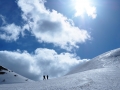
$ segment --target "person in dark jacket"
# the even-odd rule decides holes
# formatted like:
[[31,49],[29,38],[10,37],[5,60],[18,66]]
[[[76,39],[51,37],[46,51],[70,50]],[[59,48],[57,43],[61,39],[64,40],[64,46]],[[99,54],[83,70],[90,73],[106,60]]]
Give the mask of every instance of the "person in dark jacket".
[[49,77],[48,75],[46,76],[47,78],[48,81],[48,77]]
[[43,80],[46,80],[45,75],[43,75]]

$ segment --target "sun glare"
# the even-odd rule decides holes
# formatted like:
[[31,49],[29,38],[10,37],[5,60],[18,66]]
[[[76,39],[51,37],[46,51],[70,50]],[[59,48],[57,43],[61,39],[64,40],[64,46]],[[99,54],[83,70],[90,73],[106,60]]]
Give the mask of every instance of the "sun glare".
[[89,17],[90,15],[92,18],[96,18],[96,8],[95,7],[90,5],[90,1],[86,0],[76,0],[74,4],[74,7],[76,11],[75,16],[83,16],[85,12],[86,13],[88,14]]

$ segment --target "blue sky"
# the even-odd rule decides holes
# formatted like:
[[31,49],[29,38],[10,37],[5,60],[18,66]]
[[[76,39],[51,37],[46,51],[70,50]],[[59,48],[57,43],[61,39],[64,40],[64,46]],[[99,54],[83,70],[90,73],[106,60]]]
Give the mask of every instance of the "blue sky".
[[[48,74],[52,77],[56,77],[61,76],[65,74],[76,65],[81,64],[107,51],[114,49],[119,48],[120,44],[120,29],[119,31],[120,25],[120,11],[120,0],[86,0],[86,2],[79,0],[45,0],[47,1],[41,0],[4,0],[0,0],[0,54],[1,60],[0,58],[0,63],[6,67],[13,69],[19,73],[29,78],[37,80],[41,78],[43,74]],[[25,73],[17,69],[22,67],[27,68]],[[18,68],[13,68],[18,65]],[[35,74],[34,71],[38,68]],[[57,66],[55,65],[60,64]],[[57,62],[56,60],[57,57]]]

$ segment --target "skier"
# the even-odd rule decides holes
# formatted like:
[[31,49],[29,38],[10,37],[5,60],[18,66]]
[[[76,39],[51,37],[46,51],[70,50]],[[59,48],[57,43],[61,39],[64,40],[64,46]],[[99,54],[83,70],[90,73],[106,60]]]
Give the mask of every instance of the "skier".
[[47,81],[48,79],[48,74],[47,76]]
[[45,80],[46,79],[44,74],[43,76],[43,80]]

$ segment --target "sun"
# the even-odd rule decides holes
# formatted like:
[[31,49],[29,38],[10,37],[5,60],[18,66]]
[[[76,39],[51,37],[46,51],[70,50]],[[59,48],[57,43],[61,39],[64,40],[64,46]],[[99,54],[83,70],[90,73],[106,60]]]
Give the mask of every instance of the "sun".
[[85,0],[76,0],[75,4],[76,16],[81,15],[88,9],[89,5],[89,3]]
[[89,0],[75,0],[74,4],[75,12],[76,10],[75,16],[83,16],[85,12],[86,14],[87,12],[87,15],[92,17],[93,18],[97,17],[96,16],[96,9],[93,5],[92,7],[91,4]]

